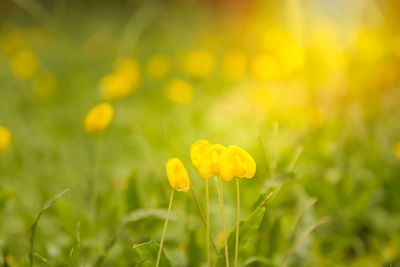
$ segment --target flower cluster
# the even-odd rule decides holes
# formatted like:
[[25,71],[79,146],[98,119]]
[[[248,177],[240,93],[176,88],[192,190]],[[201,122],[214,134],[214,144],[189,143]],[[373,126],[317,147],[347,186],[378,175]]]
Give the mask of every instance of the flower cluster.
[[192,144],[190,151],[191,159],[193,164],[198,170],[200,174],[203,178],[209,178],[219,173],[224,180],[229,181],[234,177],[243,178],[251,178],[254,176],[256,169],[256,164],[253,158],[244,150],[236,145],[232,145],[225,147],[219,144],[212,144],[206,140],[201,139]]

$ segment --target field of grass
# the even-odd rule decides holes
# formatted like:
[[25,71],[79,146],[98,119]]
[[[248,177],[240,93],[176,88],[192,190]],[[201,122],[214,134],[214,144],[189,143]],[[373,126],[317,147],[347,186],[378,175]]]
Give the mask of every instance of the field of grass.
[[[8,0],[0,3],[0,265],[8,266],[156,266],[158,251],[162,257],[159,266],[235,266],[235,249],[237,217],[237,185],[240,184],[240,203],[237,266],[400,266],[400,16],[400,5],[395,1],[351,1],[297,0],[275,1],[59,1]],[[202,160],[211,160],[215,165],[210,178],[203,178],[191,155],[192,144],[201,139],[226,147],[236,145],[248,152],[202,155]],[[179,158],[188,172],[190,187],[180,166],[166,174],[166,162],[173,157]],[[233,179],[229,181],[219,178],[226,168],[234,168]],[[210,238],[208,243],[206,181],[208,185]],[[168,220],[162,251],[159,246],[167,216]],[[221,213],[223,203],[227,238],[226,243]],[[253,177],[251,159],[256,163],[256,170]],[[99,114],[89,112],[100,104]],[[171,178],[180,180],[171,188]],[[249,178],[235,178],[243,174]]]

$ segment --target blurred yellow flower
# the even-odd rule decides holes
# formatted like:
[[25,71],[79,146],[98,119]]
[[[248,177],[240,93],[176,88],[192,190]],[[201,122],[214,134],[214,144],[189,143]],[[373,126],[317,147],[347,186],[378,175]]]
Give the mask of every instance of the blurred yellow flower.
[[2,125],[0,125],[0,152],[2,152],[6,150],[9,146],[11,142],[11,133],[9,130],[9,129]]
[[246,71],[246,56],[243,52],[239,51],[227,51],[223,56],[222,62],[223,72],[226,77],[232,79],[237,79],[244,75]]
[[[4,40],[1,44],[1,48],[6,54],[11,55],[17,51],[25,48],[30,47],[31,43],[30,38],[28,38],[28,34],[22,29],[20,28],[16,28],[14,29],[10,29],[10,31],[7,35]],[[11,26],[12,28],[16,26]]]
[[208,51],[204,50],[196,50],[188,53],[184,59],[183,65],[183,69],[186,74],[197,77],[204,77],[210,74],[214,71],[215,65],[215,59],[212,53]]
[[208,146],[202,158],[198,167],[198,170],[200,174],[203,178],[209,178],[218,173],[219,173],[219,163],[221,156],[221,155],[226,148],[223,146],[219,144],[214,144],[216,145]]
[[[281,66],[286,72],[290,72],[295,71],[300,69],[304,66],[305,62],[305,56],[304,52],[302,48],[293,38],[288,32],[282,29],[277,28],[273,28],[268,31],[260,36],[261,40],[260,39],[261,44],[265,51],[268,51],[273,60],[275,60],[277,65],[281,64]],[[267,63],[272,59],[268,59],[265,55],[259,59],[260,66],[255,68],[260,70],[255,72],[264,73],[268,73],[266,69],[271,68],[271,63]],[[271,79],[269,75],[263,74],[265,75],[259,75],[258,79],[262,80],[266,80]],[[281,71],[279,67],[277,71]],[[259,78],[265,76],[267,78]]]
[[290,72],[295,71],[300,69],[304,66],[305,62],[305,57],[303,49],[298,45],[293,42],[282,45],[280,47],[279,45],[278,55],[279,59],[286,71]]
[[186,104],[192,100],[193,96],[193,87],[188,82],[181,80],[177,79],[173,79],[167,84],[166,91],[166,96],[173,102],[177,104]]
[[118,66],[116,71],[103,77],[100,81],[100,90],[101,88],[103,98],[109,100],[122,98],[137,90],[140,79],[140,68],[139,64],[134,58],[129,58],[122,61]]
[[204,139],[199,139],[191,145],[190,150],[190,157],[193,165],[197,168],[200,166],[200,162],[204,156],[205,152],[206,152],[207,148],[212,146],[212,144],[208,141]]
[[325,116],[324,112],[320,107],[316,106],[312,106],[309,110],[310,114],[310,121],[311,125],[315,127],[319,127],[323,125],[325,121]]
[[399,141],[395,143],[394,149],[394,153],[396,157],[400,160],[400,141]]
[[45,97],[49,96],[56,90],[57,84],[57,80],[53,73],[49,71],[40,71],[34,78],[32,86],[34,91],[38,96]]
[[393,51],[396,57],[397,56],[399,59],[400,57],[400,35],[397,35],[394,40]]
[[106,103],[100,103],[91,109],[85,118],[84,123],[86,131],[89,132],[100,131],[107,127],[110,122],[112,119],[114,111],[112,106],[110,104]]
[[357,28],[352,38],[352,44],[356,50],[358,56],[363,60],[371,62],[375,62],[379,60],[384,56],[385,52],[385,46],[383,41],[377,33],[377,32],[372,29],[366,28]]
[[256,164],[253,158],[246,151],[239,147],[235,145],[231,145],[226,148],[222,153],[220,157],[219,164],[219,170],[221,177],[225,180],[230,181],[233,177],[244,178],[252,178],[256,171]]
[[278,78],[278,77],[280,73],[280,67],[278,62],[275,58],[268,54],[260,54],[253,59],[251,63],[251,70],[254,77],[259,80],[264,81],[272,80]]
[[18,52],[12,57],[11,64],[12,70],[16,76],[24,79],[33,77],[36,72],[37,72],[39,65],[39,60],[35,53],[33,51],[29,50],[22,50]]
[[126,77],[130,80],[132,84],[134,84],[138,83],[140,76],[140,65],[138,61],[136,59],[132,58],[127,58],[123,60],[122,60],[118,66],[117,68],[117,72],[120,73]]
[[190,182],[188,173],[186,169],[180,159],[176,158],[172,158],[167,161],[166,166],[166,171],[168,179],[169,182],[172,188],[178,190],[176,191],[180,191],[187,192],[190,188]]
[[344,49],[340,45],[338,35],[338,30],[336,24],[328,18],[322,17],[317,20],[312,31],[311,44],[311,53],[315,54],[315,59],[319,61],[327,67],[336,69],[340,69],[344,67],[346,62],[346,57],[344,53]]
[[[264,112],[274,107],[274,105],[278,104],[277,99],[277,95],[276,93],[274,94],[272,89],[264,86],[258,85],[251,92],[250,98],[251,106],[263,112]],[[260,113],[263,114],[265,113]]]
[[273,52],[283,44],[289,43],[289,42],[293,41],[290,35],[286,30],[279,28],[272,28],[258,36],[261,47],[266,50],[269,51]]
[[165,55],[160,54],[152,56],[147,62],[146,65],[146,70],[149,77],[155,80],[159,80],[163,78],[167,75],[170,70],[171,66],[171,64],[170,59]]

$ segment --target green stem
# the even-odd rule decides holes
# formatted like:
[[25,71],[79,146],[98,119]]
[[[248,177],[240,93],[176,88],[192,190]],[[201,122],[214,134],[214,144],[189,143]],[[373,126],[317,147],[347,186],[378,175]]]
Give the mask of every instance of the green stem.
[[210,242],[210,226],[209,207],[209,185],[207,177],[205,180],[205,185],[206,203],[206,237],[207,255],[207,266],[210,267],[210,248],[209,250]]
[[229,257],[227,240],[226,225],[224,213],[223,193],[222,186],[222,180],[220,176],[219,178],[219,182],[220,200],[220,204],[222,221],[224,234],[225,253],[225,255],[226,267],[229,267]]
[[[204,213],[201,205],[193,188],[192,186],[190,190],[192,193],[192,195],[195,201],[200,217],[202,222],[205,228],[207,225],[206,220],[203,213]],[[217,255],[218,255],[218,250],[213,240],[212,239],[211,234],[210,232],[209,239],[211,244],[213,248]],[[217,186],[218,188],[218,185]]]
[[168,209],[167,215],[164,226],[161,238],[160,245],[159,249],[156,263],[156,267],[160,266],[159,265],[162,251],[163,245],[164,240],[167,227],[170,213],[171,211],[173,199],[174,194],[175,190],[176,189],[172,189],[172,191],[170,197]]
[[236,231],[235,248],[235,265],[233,266],[237,267],[238,253],[239,235],[239,230],[240,212],[240,202],[239,185],[239,178],[236,178],[237,196],[237,210],[236,227]]
[[98,179],[100,167],[101,157],[101,134],[100,134],[96,137],[96,141],[94,149],[94,162],[92,178],[91,183],[90,194],[91,200],[90,198],[91,210],[91,221],[93,224],[96,220],[97,207],[98,187]]

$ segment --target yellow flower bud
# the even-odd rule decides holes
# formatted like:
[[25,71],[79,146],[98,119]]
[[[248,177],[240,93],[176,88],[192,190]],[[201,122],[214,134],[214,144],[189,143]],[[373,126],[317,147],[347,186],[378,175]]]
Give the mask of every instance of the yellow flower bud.
[[113,108],[110,104],[106,103],[100,103],[91,109],[87,115],[86,115],[84,123],[85,125],[86,131],[89,132],[100,131],[107,127],[107,126],[110,122],[112,118],[114,113]]
[[193,89],[190,83],[177,79],[172,79],[167,86],[166,91],[166,96],[173,102],[177,104],[186,104],[192,100],[193,96]]
[[116,71],[103,77],[100,81],[100,87],[103,98],[109,100],[122,98],[127,96],[131,93],[137,90],[140,80],[140,68],[139,64],[134,58],[129,58],[122,61],[118,66]]
[[29,50],[22,50],[18,52],[13,57],[11,62],[11,66],[14,73],[17,77],[24,79],[33,77],[34,75],[37,71],[39,67],[39,60],[35,53]]
[[180,191],[187,192],[190,188],[190,182],[188,173],[182,162],[177,158],[172,158],[167,161],[166,166],[166,171],[168,179],[169,182],[172,188],[178,190],[176,191]]
[[204,77],[212,73],[215,67],[215,59],[212,53],[206,50],[196,50],[188,53],[185,58],[183,67],[186,74],[196,77]]
[[246,151],[239,147],[234,145],[230,145],[222,153],[220,157],[219,164],[219,170],[221,177],[225,180],[230,181],[233,177],[244,178],[252,178],[256,171],[256,164],[253,158]]
[[281,70],[280,71],[280,66],[278,62],[275,58],[268,54],[261,54],[259,55],[253,59],[252,63],[251,68],[252,73],[255,78],[262,81],[266,81],[273,80],[278,78]]
[[241,77],[246,71],[246,56],[243,52],[239,51],[229,51],[223,54],[222,64],[224,75],[228,78],[233,79],[237,79]]
[[149,77],[155,80],[159,80],[167,75],[170,70],[171,66],[171,64],[170,60],[167,56],[159,54],[160,55],[155,55],[148,60],[146,64],[146,70]]
[[219,173],[219,163],[221,155],[226,148],[223,146],[219,144],[214,144],[216,145],[209,146],[206,150],[202,158],[198,167],[199,172],[203,178],[209,178],[218,173]]
[[192,144],[190,148],[190,157],[193,165],[197,168],[200,166],[200,162],[204,156],[205,152],[206,152],[207,148],[212,146],[212,144],[208,141],[204,139],[200,139]]
[[9,129],[4,126],[0,125],[0,152],[2,152],[6,150],[9,146],[11,142],[11,134],[9,130]]
[[136,59],[132,58],[127,58],[122,61],[118,66],[117,72],[120,73],[126,77],[131,83],[135,85],[139,82],[140,74],[140,65],[138,61]]

